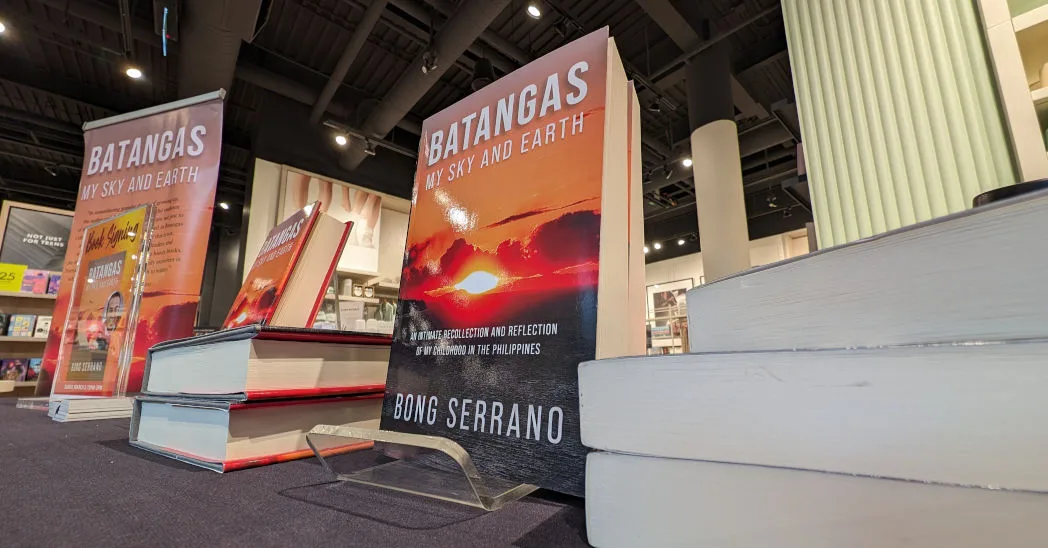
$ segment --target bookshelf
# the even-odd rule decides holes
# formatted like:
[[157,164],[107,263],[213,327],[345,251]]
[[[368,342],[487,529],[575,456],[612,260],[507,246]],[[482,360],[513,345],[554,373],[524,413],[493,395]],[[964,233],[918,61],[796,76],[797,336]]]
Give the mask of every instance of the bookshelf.
[[[52,316],[55,305],[56,295],[26,293],[5,291],[0,293],[0,312],[10,315],[17,314],[30,314],[38,316]],[[22,358],[26,359],[42,357],[48,339],[39,337],[9,336],[4,333],[0,335],[0,358]],[[21,396],[36,386],[36,380],[32,381],[18,381],[13,383],[12,390],[3,394],[8,396],[15,395]]]

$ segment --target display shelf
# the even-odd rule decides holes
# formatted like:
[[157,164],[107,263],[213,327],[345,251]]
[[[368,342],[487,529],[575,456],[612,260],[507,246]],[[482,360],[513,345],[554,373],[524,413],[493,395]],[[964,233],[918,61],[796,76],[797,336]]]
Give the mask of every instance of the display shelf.
[[357,270],[351,269],[347,269],[337,268],[336,273],[341,275],[355,277],[360,277],[373,278],[381,275],[377,272]]
[[41,337],[9,336],[0,336],[0,342],[7,342],[40,343],[42,344],[47,342],[46,338]]
[[379,298],[362,297],[358,297],[350,295],[339,295],[337,300],[344,301],[354,301],[367,303],[372,304],[379,304],[380,302]]
[[50,294],[40,294],[24,292],[0,291],[0,297],[19,298],[34,299],[55,300],[58,295]]
[[1033,29],[1038,26],[1048,23],[1048,4],[1044,4],[1031,10],[1014,17],[1012,22],[1015,32],[1019,33]]
[[17,381],[13,384],[15,388],[28,388],[37,386],[37,381]]

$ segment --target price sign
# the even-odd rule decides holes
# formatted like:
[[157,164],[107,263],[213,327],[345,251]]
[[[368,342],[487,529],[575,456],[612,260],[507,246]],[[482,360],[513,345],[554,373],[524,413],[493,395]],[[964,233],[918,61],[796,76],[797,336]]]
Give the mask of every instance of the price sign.
[[23,265],[4,263],[0,263],[0,291],[21,292],[22,282],[27,266]]

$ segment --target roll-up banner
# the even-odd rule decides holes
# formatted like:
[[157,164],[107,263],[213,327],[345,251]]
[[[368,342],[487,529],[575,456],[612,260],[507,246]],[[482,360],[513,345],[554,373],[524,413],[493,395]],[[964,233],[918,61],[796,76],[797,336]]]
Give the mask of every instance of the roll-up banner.
[[[43,371],[36,389],[36,395],[51,395],[59,348],[85,227],[143,205],[155,204],[156,210],[150,253],[137,323],[132,357],[126,392],[139,391],[147,348],[160,341],[191,336],[198,304],[219,171],[225,90],[210,93],[84,124],[85,153],[69,244],[63,266],[62,279],[43,361]],[[72,385],[55,387],[55,394],[93,396],[113,395]]]

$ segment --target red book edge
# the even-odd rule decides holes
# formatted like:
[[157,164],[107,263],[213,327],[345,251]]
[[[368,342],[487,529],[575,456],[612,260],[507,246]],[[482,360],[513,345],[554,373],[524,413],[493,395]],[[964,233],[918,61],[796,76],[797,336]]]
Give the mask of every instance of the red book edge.
[[311,327],[315,321],[316,316],[325,298],[327,286],[330,282],[340,257],[348,240],[348,237],[354,225],[353,221],[349,221],[344,223],[345,228],[340,242],[327,271],[326,282],[316,300],[309,316],[307,327]]
[[276,340],[298,342],[314,342],[348,344],[369,345],[389,345],[392,341],[392,337],[388,335],[376,334],[347,333],[338,331],[316,330],[310,331],[284,330],[280,327],[268,326],[252,338],[263,340]]
[[307,225],[304,236],[297,242],[290,261],[291,267],[286,270],[277,285],[277,291],[272,308],[268,311],[262,323],[268,325],[279,306],[288,282],[292,274],[298,266],[298,262],[303,251],[311,235],[321,212],[320,202],[314,202],[313,207],[307,220]]
[[[280,463],[314,456],[314,452],[309,449],[251,458],[224,461],[221,465],[224,473],[243,469]],[[320,452],[322,457],[334,456],[367,449],[374,447],[374,441],[367,440],[322,450]]]
[[[385,390],[385,384],[365,385],[299,389],[287,389],[257,390],[244,392],[248,402],[263,400],[272,400],[296,398],[308,398],[327,397],[344,395],[349,396],[359,396],[353,399],[368,399],[361,396],[381,395]],[[251,407],[258,407],[258,403]]]
[[256,402],[252,401],[240,402],[231,403],[228,408],[230,412],[240,409],[245,408],[255,409],[269,407],[278,407],[300,405],[306,405],[324,403],[329,403],[335,401],[351,401],[375,399],[383,399],[384,393],[373,393],[354,395],[347,395],[343,397],[335,397],[304,399],[261,401]]

